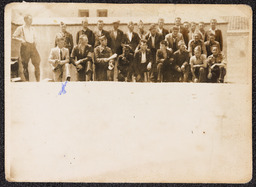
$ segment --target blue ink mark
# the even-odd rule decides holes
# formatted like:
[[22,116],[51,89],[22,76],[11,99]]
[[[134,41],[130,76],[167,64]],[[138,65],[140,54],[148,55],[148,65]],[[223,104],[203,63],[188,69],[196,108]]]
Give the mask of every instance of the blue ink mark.
[[65,94],[66,92],[65,88],[67,83],[67,81],[64,83],[62,83],[62,88],[58,95]]

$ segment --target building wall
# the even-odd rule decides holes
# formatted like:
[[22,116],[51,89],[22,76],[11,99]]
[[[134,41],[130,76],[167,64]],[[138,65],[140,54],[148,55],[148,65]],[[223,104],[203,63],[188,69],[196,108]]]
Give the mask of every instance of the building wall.
[[[36,31],[37,35],[37,47],[41,57],[41,65],[40,63],[41,71],[41,80],[45,79],[46,78],[53,78],[53,76],[50,65],[49,66],[48,60],[49,54],[52,47],[54,47],[54,42],[56,34],[57,33],[58,33],[60,29],[58,24],[35,24],[34,27]],[[227,51],[227,23],[222,23],[224,24],[219,24],[218,27],[222,30],[223,34],[224,42],[224,49],[223,51],[226,57]],[[79,24],[67,24],[67,30],[73,35],[73,39],[75,43],[76,37],[75,39],[77,31],[81,30],[81,25]],[[12,39],[11,51],[12,50],[11,56],[14,57],[20,56],[19,55],[20,44],[16,41]],[[35,78],[33,73],[34,71],[33,65],[29,62],[30,81],[35,81]],[[119,28],[125,32],[127,32],[128,31],[126,23],[121,23]],[[71,73],[71,77],[72,75],[71,81],[75,80],[75,69],[72,65]],[[112,28],[112,24],[106,24],[104,28],[106,30],[111,30]],[[96,23],[92,24],[90,24],[89,27],[92,31],[96,29]],[[19,25],[13,24],[12,25],[12,34]],[[166,24],[165,28],[169,29],[174,25],[169,23],[170,24]],[[22,67],[20,63],[20,74],[21,78],[24,78],[22,72]],[[145,27],[146,32],[149,28],[150,23],[146,23]],[[206,29],[209,29],[209,23],[206,23]],[[138,28],[136,24],[135,28],[135,32],[137,32]]]

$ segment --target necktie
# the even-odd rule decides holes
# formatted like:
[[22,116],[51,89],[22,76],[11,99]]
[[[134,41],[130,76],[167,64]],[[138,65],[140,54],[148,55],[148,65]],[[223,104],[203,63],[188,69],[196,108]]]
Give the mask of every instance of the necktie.
[[60,48],[60,60],[62,60],[62,50]]

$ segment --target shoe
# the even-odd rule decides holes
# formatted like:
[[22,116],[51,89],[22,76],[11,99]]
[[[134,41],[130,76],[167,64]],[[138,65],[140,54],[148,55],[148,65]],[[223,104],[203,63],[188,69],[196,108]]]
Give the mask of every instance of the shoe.
[[66,81],[70,81],[71,77],[69,75],[66,79]]
[[218,79],[218,83],[223,83],[225,81],[222,79]]

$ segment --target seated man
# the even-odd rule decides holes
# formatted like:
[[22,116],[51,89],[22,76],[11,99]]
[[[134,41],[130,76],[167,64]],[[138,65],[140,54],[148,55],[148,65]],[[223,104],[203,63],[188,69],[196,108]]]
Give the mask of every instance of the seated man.
[[167,42],[163,40],[163,41],[160,42],[160,49],[158,49],[156,54],[157,72],[157,82],[168,82],[173,81],[173,65],[173,54],[171,49],[167,49]]
[[93,50],[92,46],[88,44],[88,39],[86,35],[81,35],[79,38],[79,44],[75,46],[72,52],[71,56],[71,60],[72,64],[76,67],[77,71],[77,81],[92,81],[92,71],[93,73],[92,64]]
[[135,71],[137,76],[136,80],[139,82],[149,82],[149,71],[151,70],[152,66],[152,55],[150,50],[148,49],[147,48],[147,40],[143,40],[143,38],[140,43],[140,48],[135,52],[134,59]]
[[205,54],[201,54],[201,48],[202,47],[198,46],[196,48],[195,46],[194,53],[195,55],[190,58],[190,62],[192,77],[193,82],[205,82],[206,78],[206,73],[207,63],[206,56]]
[[220,51],[220,47],[219,42],[215,41],[215,35],[211,33],[209,35],[209,40],[205,42],[205,45],[207,53],[207,57],[211,55],[212,55],[212,51],[211,50],[212,46],[215,46],[213,45],[217,46],[219,51]]
[[111,49],[108,47],[107,46],[107,40],[105,36],[101,36],[100,38],[99,36],[100,45],[98,46],[94,49],[95,57],[95,66],[96,80],[99,81],[113,81],[114,73],[114,59],[117,55],[115,54],[113,57]]
[[186,49],[186,46],[184,41],[180,41],[178,44],[179,49],[174,53],[174,66],[175,70],[174,77],[174,81],[179,82],[177,81],[184,82],[188,82],[189,70],[189,53]]
[[222,83],[224,82],[224,78],[226,74],[226,65],[223,61],[223,56],[220,52],[220,50],[218,46],[212,46],[212,55],[209,56],[207,60],[208,62],[208,66],[209,72],[207,77],[210,82],[217,83],[215,82]]
[[69,81],[70,81],[70,72],[69,55],[69,51],[66,47],[65,49],[64,46],[65,42],[63,37],[60,37],[56,39],[57,47],[51,49],[50,55],[48,60],[52,67],[52,68],[54,75],[54,81],[57,82],[61,82],[63,77],[63,74],[65,71],[66,75],[66,80]]
[[123,53],[120,55],[119,56],[117,61],[118,63],[117,67],[118,69],[118,81],[124,81],[129,82],[131,81],[130,77],[132,77],[128,74],[132,73],[131,70],[132,70],[133,62],[133,54],[131,52],[131,47],[128,45],[123,45]]

